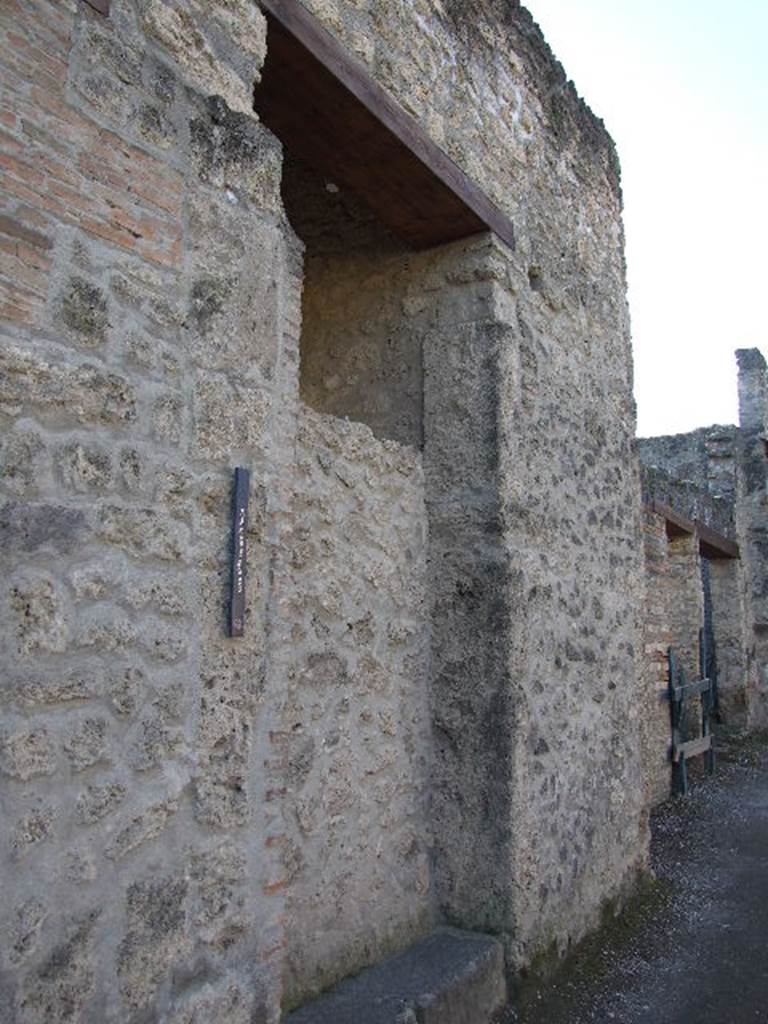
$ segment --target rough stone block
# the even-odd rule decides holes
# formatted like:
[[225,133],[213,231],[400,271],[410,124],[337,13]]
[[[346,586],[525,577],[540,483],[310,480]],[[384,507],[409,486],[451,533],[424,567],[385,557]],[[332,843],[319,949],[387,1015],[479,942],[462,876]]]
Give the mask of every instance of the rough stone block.
[[441,929],[400,955],[385,961],[344,982],[320,998],[289,1015],[287,1024],[396,1024],[489,1024],[506,1002],[503,950],[496,940],[478,934]]
[[15,965],[21,962],[36,951],[39,943],[41,930],[47,916],[47,909],[41,901],[34,898],[29,898],[15,908],[11,928],[11,942],[8,957],[11,963]]
[[107,748],[109,732],[109,722],[103,718],[88,717],[84,719],[76,726],[70,730],[63,743],[64,750],[71,764],[76,771],[81,771],[103,760],[108,758]]
[[152,557],[167,561],[186,561],[189,553],[189,529],[156,509],[148,507],[142,508],[108,505],[101,510],[101,533],[104,539],[134,555]]
[[94,910],[74,926],[69,937],[53,949],[40,966],[26,977],[18,997],[17,1019],[20,1024],[39,1024],[43,1020],[48,1024],[68,1024],[80,1020],[94,988],[95,977],[91,933],[100,912]]
[[56,413],[67,419],[80,423],[99,423],[112,424],[128,422],[136,418],[136,402],[133,390],[125,378],[91,364],[69,365],[55,364],[36,354],[14,345],[3,344],[0,348],[0,408],[12,414],[27,406],[36,407],[48,413]]
[[103,785],[90,785],[77,797],[76,808],[79,819],[84,824],[92,824],[107,816],[121,804],[126,794],[126,788],[120,783],[113,782]]
[[88,529],[88,521],[83,510],[60,505],[44,504],[33,504],[11,501],[0,507],[0,549],[7,553],[15,550],[31,554],[42,548],[48,548],[57,553],[66,553],[83,541]]
[[48,839],[53,835],[54,830],[55,812],[53,807],[44,803],[40,803],[23,815],[15,824],[11,833],[10,845],[15,854],[21,857],[31,848]]
[[256,1006],[256,996],[252,989],[234,978],[225,978],[219,981],[206,984],[174,1008],[166,1024],[210,1024],[214,1021],[226,1022],[226,1024],[266,1024],[266,1008]]
[[176,800],[168,800],[149,807],[133,816],[115,835],[108,845],[105,851],[107,857],[114,860],[121,860],[144,843],[149,841],[160,835],[175,812],[178,806]]
[[79,493],[104,490],[110,486],[113,476],[112,456],[100,446],[78,442],[72,442],[60,450],[56,461],[66,488]]
[[118,949],[117,970],[121,994],[127,1007],[134,1011],[147,1005],[163,979],[190,945],[185,935],[186,913],[187,879],[182,875],[167,878],[133,882],[128,888],[126,898],[128,929]]
[[9,493],[19,495],[33,494],[38,490],[41,480],[46,474],[48,460],[46,447],[41,435],[32,428],[20,428],[8,431],[2,444],[2,459],[0,463],[0,479]]
[[0,734],[0,770],[12,778],[22,781],[26,781],[37,776],[53,774],[56,767],[56,756],[54,744],[47,728],[42,725],[30,728],[20,727],[13,731],[8,730]]
[[109,323],[106,298],[103,291],[96,285],[79,276],[73,276],[67,281],[60,299],[60,315],[62,321],[85,346],[94,347],[104,343]]
[[18,654],[26,658],[41,652],[51,653],[62,652],[67,649],[70,628],[60,588],[50,577],[36,574],[26,573],[16,577],[10,588],[10,602],[15,628]]

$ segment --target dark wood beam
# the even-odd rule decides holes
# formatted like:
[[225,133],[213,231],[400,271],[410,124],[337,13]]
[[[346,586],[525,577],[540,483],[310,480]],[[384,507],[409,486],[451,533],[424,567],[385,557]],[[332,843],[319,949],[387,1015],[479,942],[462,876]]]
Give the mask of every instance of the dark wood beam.
[[715,531],[700,521],[696,521],[697,532],[701,554],[710,559],[724,558],[729,559],[737,559],[741,556],[738,544]]
[[705,524],[699,520],[693,520],[679,513],[670,507],[658,502],[653,502],[650,507],[652,512],[665,519],[667,536],[671,538],[676,536],[691,535],[696,536],[698,541],[700,554],[710,559],[737,559],[741,556],[738,544]]
[[491,230],[513,248],[515,232],[511,221],[428,136],[415,119],[409,116],[298,0],[260,0],[268,20],[267,56],[260,83],[255,92],[255,109],[267,127],[281,140],[286,150],[349,191],[371,208],[386,226],[415,248],[425,248]]

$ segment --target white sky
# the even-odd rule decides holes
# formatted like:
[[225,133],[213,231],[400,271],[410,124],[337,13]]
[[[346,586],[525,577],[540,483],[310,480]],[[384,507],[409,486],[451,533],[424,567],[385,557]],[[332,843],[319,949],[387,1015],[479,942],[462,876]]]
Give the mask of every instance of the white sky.
[[675,433],[710,424],[737,421],[735,348],[759,347],[768,358],[767,293],[768,191],[768,0],[597,0],[527,0],[527,5],[581,95],[605,122],[617,145],[622,167],[639,436]]

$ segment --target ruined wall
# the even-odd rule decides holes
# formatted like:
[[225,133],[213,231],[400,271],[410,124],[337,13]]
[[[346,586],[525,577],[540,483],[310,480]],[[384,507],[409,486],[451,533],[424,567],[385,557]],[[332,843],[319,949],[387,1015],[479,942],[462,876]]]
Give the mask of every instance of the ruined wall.
[[676,482],[674,486],[679,488],[682,482],[689,482],[697,488],[714,496],[722,497],[732,504],[736,495],[736,464],[738,456],[738,431],[734,426],[712,426],[699,429],[686,434],[640,438],[637,443],[641,460],[646,467],[658,467],[668,473]]
[[764,357],[757,349],[737,350],[739,373],[738,383],[739,403],[739,485],[737,504],[737,525],[740,540],[745,556],[754,647],[756,682],[753,701],[749,710],[749,723],[752,728],[764,728],[768,723],[768,503],[766,487],[767,466],[765,441],[768,423],[768,374]]
[[644,513],[645,596],[643,620],[645,686],[643,698],[642,731],[644,747],[643,765],[647,802],[651,807],[665,799],[670,795],[671,765],[669,755],[671,740],[670,706],[668,700],[668,650],[673,641],[669,610],[674,595],[670,575],[669,553],[665,518],[645,506]]
[[[282,325],[288,310],[292,261],[280,223],[280,149],[251,117],[203,95],[216,91],[245,112],[264,49],[264,20],[253,6],[185,5],[185,9],[117,0],[104,20],[83,3],[10,0],[2,5],[2,210],[0,214],[0,459],[3,495],[0,505],[0,656],[2,679],[0,902],[3,1019],[17,1022],[158,1019],[180,1022],[274,1020],[279,999],[282,895],[270,779],[275,690],[267,665],[269,532],[284,454],[280,421],[287,399]],[[249,616],[245,640],[236,643],[222,639],[233,462],[253,467]]]
[[318,410],[368,424],[378,437],[420,447],[423,442],[423,395],[422,342],[412,296],[421,283],[412,252],[381,225],[367,209],[333,183],[291,159],[286,164],[282,189],[288,217],[305,245],[305,268],[300,383],[302,400]]
[[[11,826],[2,851],[3,994],[18,1020],[273,1021],[289,1002],[414,938],[437,916],[504,934],[513,969],[552,947],[563,950],[597,922],[605,901],[622,900],[646,862],[639,717],[640,522],[617,164],[611,141],[566,81],[525,10],[507,3],[311,3],[316,13],[517,223],[515,253],[488,235],[410,258],[382,243],[353,268],[388,297],[387,319],[366,335],[384,370],[340,391],[305,392],[324,412],[364,419],[373,429],[299,408],[302,248],[282,215],[280,146],[249,113],[265,46],[264,21],[255,5],[116,0],[106,21],[78,1],[8,0],[3,13],[3,105],[2,318],[3,623],[2,809]],[[223,638],[232,465],[253,469],[248,634],[237,643]],[[334,302],[349,303],[362,335],[365,317],[350,288],[351,265],[331,267]],[[320,265],[307,247],[307,323],[322,322]],[[329,360],[335,324],[304,339]],[[353,379],[349,346],[339,381]],[[371,381],[388,397],[370,406]],[[428,770],[434,798],[423,811]]]
[[367,427],[304,409],[300,414],[294,503],[284,538],[292,552],[282,614],[288,649],[284,652],[285,688],[281,702],[286,749],[287,1003],[302,999],[423,936],[434,921],[429,876],[428,785],[431,749],[428,692],[429,639],[426,601],[426,517],[421,456],[412,449],[375,439]]
[[435,804],[436,879],[440,906],[451,920],[506,933],[512,964],[522,964],[551,944],[563,948],[596,922],[603,900],[626,892],[644,861],[638,707],[641,579],[639,485],[631,447],[634,425],[617,160],[600,122],[580,102],[524,9],[492,0],[453,4],[422,0],[418,4],[304,0],[319,18],[514,220],[519,244],[513,254],[502,245],[449,273],[461,326],[450,342],[438,333],[425,339],[425,452],[433,595],[433,696],[436,733]]
[[662,502],[689,518],[699,520],[740,544],[740,559],[710,561],[705,581],[711,603],[711,632],[717,647],[721,728],[741,730],[761,727],[768,713],[764,667],[768,653],[761,645],[761,601],[764,606],[766,509],[765,496],[766,464],[764,437],[766,420],[766,364],[758,350],[737,351],[739,366],[740,426],[709,426],[686,434],[640,439],[638,444],[643,466],[643,500]]

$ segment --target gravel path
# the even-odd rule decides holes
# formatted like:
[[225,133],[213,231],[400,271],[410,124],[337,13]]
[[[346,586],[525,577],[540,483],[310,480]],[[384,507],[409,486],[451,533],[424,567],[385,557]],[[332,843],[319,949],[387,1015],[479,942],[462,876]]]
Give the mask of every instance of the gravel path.
[[582,945],[550,983],[528,987],[507,1017],[507,1024],[660,1024],[768,1024],[768,737],[720,750],[716,777],[695,779],[689,797],[670,800],[653,817],[652,861],[657,880],[650,893],[638,906]]

